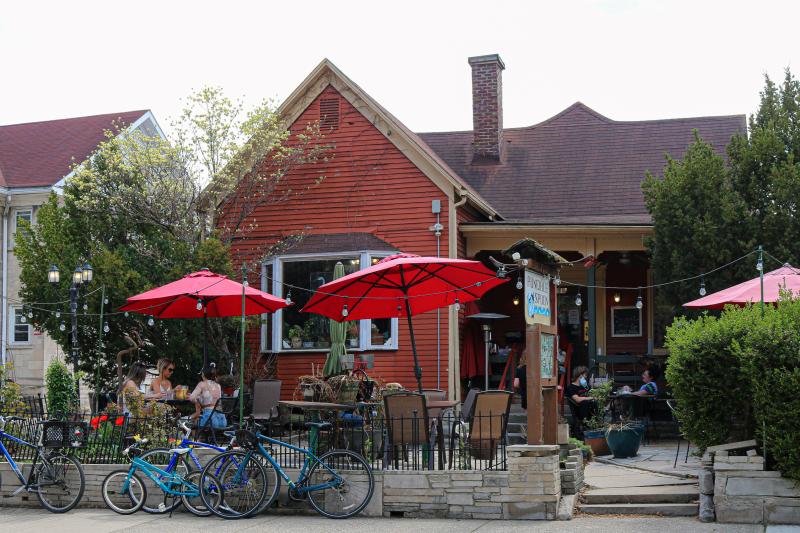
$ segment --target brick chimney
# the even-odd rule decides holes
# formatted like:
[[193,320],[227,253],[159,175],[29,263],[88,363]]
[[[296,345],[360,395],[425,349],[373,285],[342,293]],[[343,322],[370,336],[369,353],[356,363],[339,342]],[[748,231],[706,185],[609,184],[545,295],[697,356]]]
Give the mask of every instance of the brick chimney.
[[501,155],[503,130],[502,93],[502,72],[505,66],[498,54],[470,57],[468,60],[472,70],[473,126],[473,155],[475,159],[482,159],[499,160]]

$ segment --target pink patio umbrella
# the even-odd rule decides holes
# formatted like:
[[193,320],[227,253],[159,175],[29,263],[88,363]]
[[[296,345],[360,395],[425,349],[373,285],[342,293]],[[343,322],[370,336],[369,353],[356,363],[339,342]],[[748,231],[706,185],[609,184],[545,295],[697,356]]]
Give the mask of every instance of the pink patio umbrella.
[[[750,303],[761,303],[761,281],[760,276],[752,279],[684,304],[683,306],[689,308],[714,309],[722,309],[726,305],[744,306]],[[800,269],[793,267],[787,263],[777,269],[763,275],[763,302],[768,303],[776,303],[780,298],[781,292],[791,291],[795,295],[800,293]]]

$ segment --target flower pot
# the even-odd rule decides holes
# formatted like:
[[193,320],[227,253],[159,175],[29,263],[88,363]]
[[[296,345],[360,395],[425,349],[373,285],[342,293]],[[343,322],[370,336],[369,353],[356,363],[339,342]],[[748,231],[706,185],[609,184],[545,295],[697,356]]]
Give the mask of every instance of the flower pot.
[[611,453],[605,437],[605,429],[597,429],[595,430],[588,430],[584,432],[584,442],[591,447],[593,454],[597,456],[607,455]]
[[642,439],[643,430],[643,426],[629,426],[621,429],[609,429],[606,435],[606,440],[611,451],[615,458],[624,458],[636,456]]
[[302,340],[299,338],[292,338],[291,341],[291,348],[294,349],[300,349],[302,346]]

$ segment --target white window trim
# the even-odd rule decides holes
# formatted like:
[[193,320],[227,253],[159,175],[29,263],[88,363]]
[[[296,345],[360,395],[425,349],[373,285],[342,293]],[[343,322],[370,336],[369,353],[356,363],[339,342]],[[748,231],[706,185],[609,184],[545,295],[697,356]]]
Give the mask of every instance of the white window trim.
[[[283,264],[289,262],[340,259],[348,259],[358,256],[363,269],[371,265],[372,257],[383,258],[398,252],[393,252],[370,250],[347,251],[312,254],[291,254],[269,258],[262,263],[262,290],[283,298],[287,295],[282,293],[283,271]],[[282,336],[274,333],[281,330],[283,310],[279,310],[272,314],[270,323],[263,323],[261,327],[261,345],[262,351],[291,354],[300,353],[315,353],[324,352],[324,349],[287,349],[282,347]],[[359,345],[356,349],[346,345],[346,351],[354,353],[373,351],[396,351],[398,347],[398,318],[392,318],[390,324],[392,342],[388,345],[375,346],[371,344],[371,332],[370,319],[363,319],[359,321]],[[272,265],[272,286],[266,278],[267,264]],[[267,340],[268,336],[267,327],[271,327],[273,332],[271,346],[267,348]]]
[[[643,333],[642,316],[642,309],[635,306],[612,306],[610,320],[611,318],[611,336],[614,338],[631,338],[642,337]],[[614,314],[616,310],[626,310],[629,309],[635,309],[638,311],[639,319],[639,334],[620,334],[616,333],[614,326]]]
[[15,242],[16,236],[18,230],[18,226],[17,222],[19,213],[30,212],[30,223],[32,227],[35,223],[35,211],[33,207],[30,207],[21,207],[13,209],[13,214],[12,218],[13,222],[13,230],[11,233],[12,237],[11,242],[12,246]]
[[16,326],[15,319],[17,310],[23,310],[22,306],[16,305],[11,305],[9,308],[10,331],[9,340],[9,345],[22,346],[27,346],[32,344],[32,328],[30,322],[26,322],[25,324],[28,330],[28,341],[16,341]]

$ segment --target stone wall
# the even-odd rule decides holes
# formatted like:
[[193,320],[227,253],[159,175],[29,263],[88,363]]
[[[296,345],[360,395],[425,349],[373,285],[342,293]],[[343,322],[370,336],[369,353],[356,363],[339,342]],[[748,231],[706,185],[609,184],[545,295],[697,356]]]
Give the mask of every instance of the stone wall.
[[714,459],[714,505],[717,521],[725,523],[774,524],[800,524],[800,486],[794,481],[780,477],[780,471],[764,471],[764,458],[758,455],[751,449],[746,456],[732,456],[725,452],[716,452]]
[[[363,513],[364,516],[385,516],[458,518],[554,520],[556,516],[561,493],[561,484],[559,464],[559,446],[538,446],[519,445],[507,447],[508,471],[374,471],[375,489],[372,500]],[[104,507],[100,490],[102,481],[110,471],[122,468],[127,469],[129,465],[84,465],[86,488],[80,507]],[[288,497],[286,482],[282,484],[277,506],[269,512],[303,513],[312,511],[306,502],[292,502]],[[16,477],[7,463],[0,463],[0,473],[3,481],[0,494],[10,494],[17,488]],[[0,506],[39,506],[37,495],[25,493],[9,499],[0,499]],[[286,470],[289,476],[296,480],[297,470]]]
[[562,463],[563,465],[560,471],[561,487],[562,494],[577,494],[583,486],[584,482],[584,465],[582,453],[576,445],[561,445],[562,457],[566,456]]

